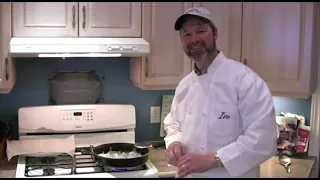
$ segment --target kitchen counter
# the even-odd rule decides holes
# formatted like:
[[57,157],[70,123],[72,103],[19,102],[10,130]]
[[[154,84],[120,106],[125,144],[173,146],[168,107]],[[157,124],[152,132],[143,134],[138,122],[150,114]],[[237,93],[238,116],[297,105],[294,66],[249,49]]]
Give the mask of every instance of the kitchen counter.
[[15,177],[16,169],[17,164],[18,156],[13,157],[9,162],[8,162],[7,158],[1,158],[0,161],[0,178],[13,178]]
[[165,152],[164,148],[157,148],[155,149],[151,149],[149,153],[149,159],[154,165],[158,170],[160,179],[161,178],[174,177],[175,177],[176,171],[177,171],[177,167],[173,166],[168,166],[167,163],[165,156]]
[[[309,178],[311,175],[312,170],[316,160],[316,157],[306,157],[302,158],[292,157],[291,159],[292,163],[290,166],[291,170],[291,174],[288,174],[283,166],[279,164],[277,155],[275,156],[260,165],[260,177],[263,178],[278,178],[276,177],[283,178]],[[165,156],[165,150],[161,149],[152,149],[149,154],[149,158],[150,160],[155,166],[158,169],[160,178],[169,177],[174,177],[176,173],[177,169],[176,167],[172,166],[167,166],[167,164]]]
[[285,168],[281,165],[280,164],[278,160],[278,156],[274,156],[268,160],[262,164],[261,163],[260,173],[260,177],[265,178],[311,178],[312,171],[314,170],[314,165],[316,161],[316,157],[312,156],[313,157],[290,157],[291,159],[291,165],[289,166],[291,170],[290,174],[287,173]]

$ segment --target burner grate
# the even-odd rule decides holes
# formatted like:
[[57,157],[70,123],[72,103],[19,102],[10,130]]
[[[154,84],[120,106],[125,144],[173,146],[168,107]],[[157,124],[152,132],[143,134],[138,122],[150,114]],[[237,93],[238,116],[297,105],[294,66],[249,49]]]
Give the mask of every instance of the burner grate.
[[25,176],[30,177],[48,176],[72,174],[73,170],[73,159],[70,155],[66,154],[62,154],[52,157],[26,157]]

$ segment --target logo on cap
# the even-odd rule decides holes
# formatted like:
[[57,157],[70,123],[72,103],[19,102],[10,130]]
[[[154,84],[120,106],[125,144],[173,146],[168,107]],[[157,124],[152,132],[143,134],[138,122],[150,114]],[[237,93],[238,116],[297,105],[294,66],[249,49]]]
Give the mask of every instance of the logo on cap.
[[202,13],[199,9],[195,8],[192,8],[190,9],[186,12],[185,13],[193,12]]

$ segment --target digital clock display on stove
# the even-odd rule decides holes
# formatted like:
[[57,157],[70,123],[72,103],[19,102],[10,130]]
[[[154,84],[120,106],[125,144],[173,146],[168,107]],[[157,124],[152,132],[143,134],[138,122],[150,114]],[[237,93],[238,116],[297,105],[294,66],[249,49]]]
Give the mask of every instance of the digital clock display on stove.
[[80,112],[74,112],[74,114],[73,112],[74,116],[82,116],[82,113]]

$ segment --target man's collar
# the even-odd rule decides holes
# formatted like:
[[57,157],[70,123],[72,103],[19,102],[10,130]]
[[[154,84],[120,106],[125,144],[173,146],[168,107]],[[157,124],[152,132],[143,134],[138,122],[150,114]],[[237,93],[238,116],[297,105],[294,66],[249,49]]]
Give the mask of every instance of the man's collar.
[[200,76],[207,73],[207,70],[210,65],[205,68],[201,70],[197,67],[196,63],[193,64],[194,72],[199,76]]
[[221,51],[218,51],[218,53],[214,60],[213,60],[210,65],[205,68],[201,70],[197,67],[196,63],[193,63],[193,68],[195,73],[199,76],[203,75],[209,72],[208,71],[208,70],[211,65],[212,67],[212,64],[219,59],[220,59],[220,55],[222,55]]

